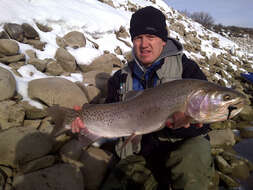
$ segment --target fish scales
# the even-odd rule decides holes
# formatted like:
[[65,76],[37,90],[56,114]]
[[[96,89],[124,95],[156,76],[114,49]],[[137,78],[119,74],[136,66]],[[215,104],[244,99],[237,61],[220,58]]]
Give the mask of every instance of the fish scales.
[[[236,105],[238,109],[231,113],[231,117],[240,112],[246,101],[246,97],[242,94],[234,90],[220,86],[216,84],[202,80],[190,79],[184,79],[165,83],[153,88],[144,90],[137,96],[126,101],[122,102],[106,104],[84,105],[82,110],[77,113],[79,114],[63,114],[65,116],[69,115],[69,119],[61,118],[63,119],[62,126],[57,126],[58,129],[70,124],[77,116],[81,117],[89,132],[98,136],[111,138],[114,137],[130,136],[132,134],[140,135],[156,131],[162,128],[167,120],[171,117],[173,113],[178,111],[183,112],[191,117],[193,122],[198,122],[203,123],[214,122],[220,120],[225,120],[228,114],[227,106]],[[51,112],[58,112],[61,107],[55,108],[51,107]],[[229,100],[225,102],[224,96],[229,96]],[[76,112],[73,109],[72,112]],[[70,112],[71,109],[67,111]]]

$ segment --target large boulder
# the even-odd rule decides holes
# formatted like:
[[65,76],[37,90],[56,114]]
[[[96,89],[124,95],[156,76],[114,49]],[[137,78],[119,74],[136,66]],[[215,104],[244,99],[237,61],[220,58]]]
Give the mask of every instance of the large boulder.
[[46,78],[33,80],[29,83],[28,88],[28,94],[30,98],[39,100],[45,103],[46,105],[51,106],[55,104],[57,104],[61,106],[72,108],[76,105],[82,106],[84,103],[88,103],[88,101],[85,95],[79,87],[74,83],[64,78],[53,77],[51,78]]
[[13,185],[15,189],[16,190],[68,190],[72,189],[75,190],[84,190],[83,176],[82,176],[81,172],[74,167],[68,164],[60,164],[44,169],[24,175],[22,175],[14,177],[14,180]]
[[71,47],[75,49],[82,47],[85,47],[86,43],[86,39],[83,33],[77,31],[73,31],[68,33],[62,38],[64,42],[67,45],[65,46]]
[[[99,187],[104,178],[106,173],[108,169],[108,167],[112,160],[112,154],[104,151],[101,149],[93,147],[90,147],[90,148],[83,152],[83,153],[80,160],[84,165],[81,169],[83,173],[86,186],[86,190],[94,190],[99,189]],[[93,172],[95,168],[96,172]]]
[[85,65],[79,64],[79,66],[82,70],[83,72],[94,71],[106,72],[110,74],[111,74],[114,66],[122,67],[121,62],[119,58],[118,58],[113,54],[105,54],[100,56],[94,60],[92,62],[90,65]]
[[3,100],[8,99],[14,96],[16,89],[16,81],[14,77],[11,72],[4,68],[0,67],[0,97],[0,101]]
[[13,40],[7,39],[0,39],[0,53],[6,55],[6,56],[17,55],[19,51],[19,48],[18,43]]
[[232,130],[230,129],[222,129],[220,130],[212,130],[212,131],[208,133],[210,137],[210,142],[212,147],[223,147],[232,146],[236,143],[235,136]]
[[27,23],[23,23],[21,26],[24,32],[24,36],[29,39],[40,39],[38,32],[29,24]]
[[22,126],[25,116],[25,111],[23,107],[19,104],[18,104],[14,101],[7,100],[5,101],[1,101],[0,106],[0,129],[9,129],[7,128]]
[[102,97],[106,97],[107,95],[107,85],[108,81],[111,76],[111,75],[105,72],[97,71],[90,71],[86,73],[83,73],[83,83],[93,86],[97,87],[101,92]]
[[20,42],[22,42],[24,39],[24,31],[21,25],[13,23],[7,23],[5,24],[4,25],[4,29],[8,34],[11,38],[12,39],[14,39]]
[[0,162],[1,164],[11,166],[15,168],[25,163],[41,157],[48,154],[51,151],[53,143],[51,139],[48,135],[41,133],[35,129],[34,128],[26,127],[15,127],[4,131],[0,133]]
[[74,56],[69,53],[68,51],[63,48],[58,48],[56,52],[55,57],[57,61],[57,63],[59,63],[65,71],[70,72],[74,72],[76,68],[76,62]]

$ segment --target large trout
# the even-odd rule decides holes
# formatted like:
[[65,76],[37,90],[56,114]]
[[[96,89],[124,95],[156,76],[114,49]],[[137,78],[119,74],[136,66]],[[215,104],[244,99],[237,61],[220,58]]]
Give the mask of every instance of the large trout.
[[232,89],[226,88],[207,81],[192,79],[184,79],[182,80],[177,80],[159,85],[157,87],[137,92],[137,95],[123,102],[104,104],[85,104],[80,112],[73,109],[56,106],[48,107],[48,112],[56,124],[56,125],[51,134],[56,135],[66,129],[70,129],[71,122],[77,117],[80,117],[85,125],[85,129],[82,129],[80,133],[81,137],[86,136],[92,143],[102,137],[111,138],[146,134],[161,129],[165,126],[165,122],[172,117],[172,114],[176,112],[184,112],[187,117],[190,118],[190,123],[210,123],[218,121],[222,121],[231,118],[240,112],[246,102],[246,97],[242,94]]

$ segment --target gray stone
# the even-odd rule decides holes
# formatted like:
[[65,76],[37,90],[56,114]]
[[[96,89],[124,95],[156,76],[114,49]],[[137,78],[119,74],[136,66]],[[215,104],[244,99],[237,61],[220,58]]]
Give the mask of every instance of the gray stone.
[[94,71],[94,70],[97,71],[105,72],[111,74],[112,71],[114,66],[122,67],[121,66],[121,61],[113,54],[105,54],[101,56],[100,56],[93,61],[90,65],[79,65],[83,72]]
[[223,129],[221,130],[212,130],[212,131],[208,133],[210,137],[210,142],[212,147],[227,146],[232,146],[234,145],[236,141],[235,140],[235,136],[232,130],[230,129]]
[[[94,190],[99,189],[99,186],[104,178],[107,171],[109,165],[112,160],[112,154],[108,153],[101,149],[93,147],[91,147],[82,153],[81,159],[80,159],[83,164],[84,162],[84,167],[82,168],[81,169],[83,173],[84,177],[84,181],[86,185],[86,189],[89,190]],[[96,172],[93,172],[95,168]]]
[[25,60],[25,55],[24,54],[20,54],[18,55],[8,56],[0,58],[0,62],[6,63],[9,64],[14,62],[23,61]]
[[13,187],[17,190],[69,190],[71,189],[76,190],[84,190],[83,176],[82,176],[81,172],[72,166],[68,164],[59,164],[52,167],[44,169],[24,175],[14,177]]
[[252,124],[251,126],[247,126],[242,128],[240,128],[240,136],[243,138],[253,138],[253,129]]
[[45,32],[51,32],[53,29],[50,27],[46,25],[36,22],[37,27],[42,31]]
[[47,65],[46,69],[47,70],[45,71],[51,75],[56,76],[60,75],[64,73],[64,71],[61,65],[55,61],[50,61]]
[[65,41],[66,46],[71,47],[75,49],[82,47],[85,47],[86,45],[86,39],[83,33],[77,31],[74,31],[70,32],[63,37],[64,43]]
[[26,101],[23,101],[19,103],[23,108],[25,111],[26,119],[34,120],[39,119],[45,118],[47,115],[47,113],[45,109],[40,109],[31,105],[32,104],[28,104],[30,103]]
[[21,165],[29,161],[40,158],[40,157],[44,156],[50,152],[52,148],[52,141],[50,137],[48,135],[41,133],[35,129],[28,127],[14,127],[16,128],[11,128],[7,130],[0,133],[0,163],[6,165],[16,168]]
[[32,58],[28,60],[28,64],[29,64],[33,65],[36,69],[42,72],[44,72],[47,66],[47,61],[45,60],[41,60],[37,58]]
[[2,101],[0,104],[0,129],[7,129],[13,127],[21,126],[23,123],[25,115],[25,111],[22,106],[13,101],[8,100],[6,101]]
[[22,42],[24,38],[24,32],[22,27],[21,26],[21,25],[13,23],[8,23],[4,24],[4,30],[7,32],[11,39],[14,39],[20,42]]
[[106,97],[107,95],[107,85],[108,81],[111,76],[111,75],[105,72],[97,71],[90,71],[86,73],[83,73],[83,83],[85,84],[92,85],[96,87],[100,90],[102,94],[101,95],[102,97]]
[[222,173],[228,174],[232,173],[232,168],[231,166],[222,156],[218,155],[216,156],[215,157],[215,164]]
[[4,68],[0,67],[0,92],[1,90],[0,97],[0,101],[13,97],[16,91],[16,81],[14,77],[11,72]]
[[19,167],[19,173],[26,174],[26,173],[30,173],[36,171],[40,169],[43,169],[51,166],[55,163],[56,159],[56,157],[52,155],[48,155],[46,156],[45,156],[29,162],[20,166]]
[[7,56],[17,55],[19,51],[19,46],[17,42],[13,40],[7,39],[0,39],[0,53],[1,53]]
[[23,23],[21,26],[24,32],[24,36],[29,39],[40,39],[38,32],[29,24],[27,23]]
[[28,94],[30,98],[39,100],[43,102],[49,106],[56,104],[67,107],[72,108],[76,105],[82,106],[83,104],[88,102],[86,97],[85,95],[79,87],[74,83],[64,78],[53,77],[51,78],[45,78],[33,80],[29,83],[28,88]]
[[229,187],[239,187],[240,186],[239,182],[238,182],[232,178],[227,175],[224,174],[218,171],[216,172],[218,173],[221,180],[222,181]]
[[23,42],[30,45],[39,50],[44,51],[45,45],[48,43],[44,42],[39,41],[41,40],[28,39],[24,39]]
[[68,51],[63,48],[58,48],[56,52],[55,57],[57,61],[57,63],[59,63],[65,71],[70,72],[74,72],[76,69],[76,63],[75,59]]

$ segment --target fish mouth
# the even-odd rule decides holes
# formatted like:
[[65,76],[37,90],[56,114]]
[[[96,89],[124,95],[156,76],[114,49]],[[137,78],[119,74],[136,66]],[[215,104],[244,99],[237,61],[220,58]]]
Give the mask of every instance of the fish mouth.
[[229,105],[227,109],[228,109],[228,113],[227,120],[228,120],[241,111],[243,107],[245,104],[246,100],[238,100],[237,102],[232,105]]

